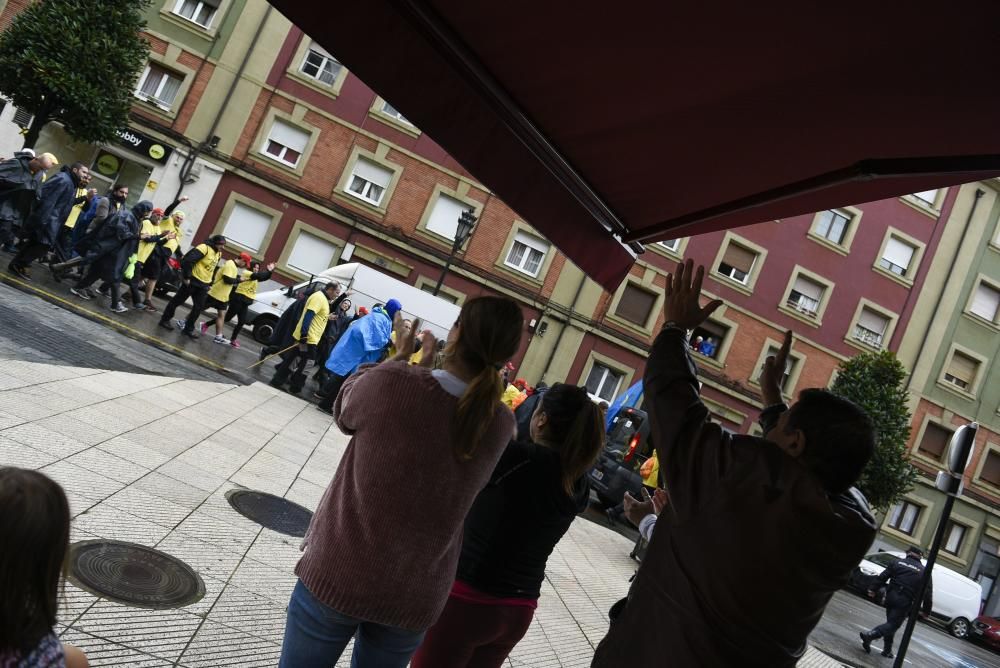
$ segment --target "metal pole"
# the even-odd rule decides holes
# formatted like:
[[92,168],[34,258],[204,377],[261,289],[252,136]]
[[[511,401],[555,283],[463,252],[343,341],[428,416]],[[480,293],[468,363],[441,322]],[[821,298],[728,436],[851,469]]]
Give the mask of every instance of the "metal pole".
[[456,249],[453,245],[453,249],[448,257],[440,275],[436,285],[432,293],[433,296],[438,296],[444,280],[449,269],[456,252]]

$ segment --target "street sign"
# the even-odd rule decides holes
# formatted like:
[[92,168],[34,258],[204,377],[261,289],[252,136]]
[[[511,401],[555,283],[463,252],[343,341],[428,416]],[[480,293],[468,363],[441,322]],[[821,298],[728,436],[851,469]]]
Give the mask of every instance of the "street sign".
[[165,164],[172,154],[173,148],[150,136],[130,128],[126,128],[117,131],[116,138],[118,142],[129,149],[161,164]]

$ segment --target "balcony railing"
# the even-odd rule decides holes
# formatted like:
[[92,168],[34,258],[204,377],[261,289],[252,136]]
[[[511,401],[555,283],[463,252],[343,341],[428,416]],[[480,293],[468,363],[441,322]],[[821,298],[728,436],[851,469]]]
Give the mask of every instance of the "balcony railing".
[[883,334],[864,327],[860,325],[856,325],[854,333],[854,338],[859,341],[865,344],[876,348],[880,348],[882,344]]

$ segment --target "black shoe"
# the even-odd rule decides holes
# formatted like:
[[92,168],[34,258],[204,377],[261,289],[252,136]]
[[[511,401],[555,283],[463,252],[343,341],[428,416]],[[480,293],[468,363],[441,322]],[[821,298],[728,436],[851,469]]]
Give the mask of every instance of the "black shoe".
[[187,337],[193,340],[197,340],[200,336],[195,332],[194,331],[182,330],[182,334]]
[[22,279],[28,281],[32,280],[29,273],[27,269],[13,263],[8,265],[9,271],[17,276]]
[[894,658],[894,653],[890,650],[883,650],[881,654],[883,657],[888,658]]
[[168,320],[164,320],[162,319],[158,321],[158,326],[167,330],[174,331],[175,329],[173,325]]
[[618,522],[612,509],[608,509],[605,513],[608,520],[610,526],[615,526]]
[[58,283],[62,281],[63,276],[60,270],[56,268],[55,264],[51,263],[48,266],[48,267],[52,274],[53,279]]
[[865,652],[870,654],[871,649],[870,645],[872,640],[868,633],[864,632],[859,633],[862,643],[862,647]]
[[332,409],[327,408],[321,405],[316,405],[316,408],[321,411],[327,414],[332,415],[333,415],[333,413]]

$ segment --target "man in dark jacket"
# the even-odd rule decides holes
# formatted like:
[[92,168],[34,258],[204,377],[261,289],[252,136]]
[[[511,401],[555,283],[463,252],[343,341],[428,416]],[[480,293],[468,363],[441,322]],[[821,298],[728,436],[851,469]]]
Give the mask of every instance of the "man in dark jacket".
[[[894,634],[906,619],[918,594],[921,580],[925,569],[921,561],[922,549],[912,545],[907,551],[905,557],[888,566],[875,580],[872,586],[888,584],[885,601],[886,613],[886,622],[867,632],[860,632],[863,649],[869,654],[871,641],[878,638],[883,638],[883,646],[882,657],[894,658],[892,651]],[[932,581],[929,580],[923,598],[921,615],[926,616],[930,614],[932,607]]]
[[877,528],[863,496],[852,488],[874,449],[874,427],[869,417],[857,405],[822,390],[805,390],[791,409],[782,403],[779,384],[791,343],[790,331],[779,354],[767,361],[760,380],[767,407],[761,415],[765,438],[731,434],[712,421],[699,395],[699,384],[686,335],[722,304],[717,300],[702,309],[699,299],[704,270],[688,260],[668,279],[664,305],[665,325],[653,343],[644,376],[645,401],[669,503],[661,513],[625,605],[597,649],[592,665],[602,668],[626,666],[749,666],[793,668],[805,651],[807,637],[821,617],[832,594],[844,585],[872,542]]
[[88,186],[90,179],[89,169],[83,162],[76,162],[70,167],[65,167],[56,175],[46,181],[39,190],[38,203],[24,224],[25,237],[26,241],[9,265],[9,269],[24,280],[31,280],[28,267],[31,263],[47,254],[58,241],[60,230],[74,204],[77,188]]
[[15,233],[30,214],[37,201],[37,193],[40,175],[57,163],[52,155],[47,152],[36,158],[32,150],[20,151],[11,159],[0,162],[0,243],[8,252],[14,252],[13,241]]

